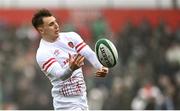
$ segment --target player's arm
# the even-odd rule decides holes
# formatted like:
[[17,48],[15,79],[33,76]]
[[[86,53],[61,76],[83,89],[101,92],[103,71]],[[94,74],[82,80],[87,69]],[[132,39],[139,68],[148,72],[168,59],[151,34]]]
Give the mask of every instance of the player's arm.
[[108,72],[108,68],[105,67],[100,64],[99,60],[98,60],[96,55],[94,51],[87,45],[87,46],[83,48],[85,49],[82,49],[79,53],[85,57],[97,70],[96,75],[98,77],[105,77]]
[[81,50],[79,53],[85,57],[97,70],[96,75],[98,77],[105,77],[108,72],[108,68],[105,67],[100,64],[99,60],[98,60],[96,55],[94,51],[87,45],[82,49]]
[[69,78],[72,74],[72,72],[80,67],[81,67],[82,63],[84,59],[82,56],[78,55],[75,57],[73,57],[69,56],[69,63],[63,67],[62,67],[52,55],[45,52],[40,52],[42,53],[38,53],[36,57],[38,63],[41,68],[42,71],[48,76],[48,75],[50,76],[54,76],[61,79],[61,80],[65,80]]
[[76,36],[74,38],[75,46],[77,53],[78,53],[84,56],[97,70],[96,75],[98,77],[105,77],[108,72],[108,68],[105,67],[101,65],[101,64],[98,60],[95,53],[82,39],[77,33],[71,32],[72,33]]

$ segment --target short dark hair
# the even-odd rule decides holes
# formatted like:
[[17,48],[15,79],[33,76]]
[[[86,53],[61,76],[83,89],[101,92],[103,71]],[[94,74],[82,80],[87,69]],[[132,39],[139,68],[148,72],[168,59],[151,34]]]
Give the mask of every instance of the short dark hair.
[[48,17],[52,16],[51,12],[49,10],[45,9],[41,9],[37,11],[34,15],[32,19],[32,24],[36,29],[41,25],[43,25],[43,19],[44,17]]

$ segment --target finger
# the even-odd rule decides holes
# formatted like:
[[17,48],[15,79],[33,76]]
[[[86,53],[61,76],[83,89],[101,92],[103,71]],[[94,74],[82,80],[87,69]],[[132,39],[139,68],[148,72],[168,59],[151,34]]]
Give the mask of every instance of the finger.
[[106,69],[102,69],[102,73],[103,72],[107,73],[109,71]]
[[85,62],[84,61],[85,58],[83,57],[81,57],[78,62],[79,63]]
[[96,77],[102,77],[100,75],[96,75]]
[[84,60],[86,58],[83,57],[79,59],[78,63],[81,64]]
[[96,72],[96,74],[103,75],[107,74],[108,73],[102,72]]
[[69,58],[69,59],[72,58],[71,54],[69,53],[68,52]]
[[78,61],[77,62],[77,66],[81,67],[83,65],[84,57],[83,57]]
[[75,61],[78,63],[83,60],[84,60],[84,57],[80,55],[78,55]]
[[72,55],[69,53],[68,52],[69,57],[68,62],[71,64],[73,61]]
[[101,77],[101,75],[97,73],[94,75],[97,77]]
[[77,54],[74,59],[74,61],[78,61],[76,60],[80,58],[78,57],[82,57],[81,56],[80,54]]
[[107,75],[108,71],[107,69],[102,69],[96,72],[99,73],[106,73]]
[[106,73],[98,72],[96,73],[96,77],[105,77]]
[[96,77],[105,77],[105,75],[102,75],[96,74]]

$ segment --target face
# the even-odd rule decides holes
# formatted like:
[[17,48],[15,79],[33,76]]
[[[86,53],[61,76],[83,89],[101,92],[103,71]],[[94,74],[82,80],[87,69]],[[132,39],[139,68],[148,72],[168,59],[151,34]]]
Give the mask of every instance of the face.
[[57,22],[55,17],[53,16],[49,16],[51,17],[44,17],[43,20],[44,24],[38,28],[39,31],[43,38],[51,42],[55,41],[58,37],[59,35],[59,30],[60,32],[59,26]]

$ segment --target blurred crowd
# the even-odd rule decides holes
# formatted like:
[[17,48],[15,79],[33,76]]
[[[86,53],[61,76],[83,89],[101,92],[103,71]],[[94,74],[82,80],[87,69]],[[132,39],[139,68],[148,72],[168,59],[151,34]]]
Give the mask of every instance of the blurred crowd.
[[[154,27],[148,19],[144,19],[140,24],[136,25],[130,21],[126,21],[122,29],[113,33],[108,23],[103,16],[98,16],[97,18],[90,21],[86,21],[80,24],[68,22],[61,25],[61,31],[74,31],[80,34],[89,45],[94,49],[95,42],[100,38],[104,37],[109,39],[114,43],[118,50],[119,56],[119,62],[114,68],[110,69],[110,73],[104,78],[96,78],[94,75],[94,70],[90,63],[86,61],[86,65],[83,67],[85,79],[87,86],[89,109],[96,110],[129,110],[133,109],[164,110],[171,110],[180,109],[180,54],[180,26],[173,30],[167,25],[165,21],[160,20],[158,25]],[[38,34],[30,24],[26,24],[16,27],[12,26],[4,21],[0,21],[0,100],[0,109],[21,109],[36,110],[40,109],[45,110],[53,109],[52,105],[51,88],[52,87],[49,81],[41,71],[35,60],[35,56],[40,38]]]

